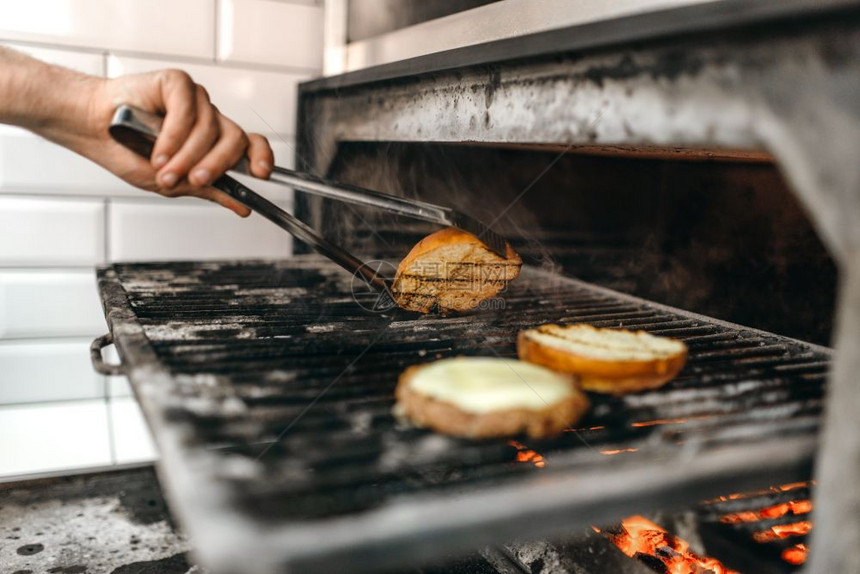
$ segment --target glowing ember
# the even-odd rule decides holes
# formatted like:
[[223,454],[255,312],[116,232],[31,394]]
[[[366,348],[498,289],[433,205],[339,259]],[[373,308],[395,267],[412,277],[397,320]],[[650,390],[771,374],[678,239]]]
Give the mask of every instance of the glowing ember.
[[666,567],[666,571],[672,574],[740,574],[726,567],[720,562],[713,558],[699,556],[691,551],[687,542],[670,534],[664,529],[644,517],[636,515],[627,518],[622,521],[623,532],[619,534],[610,534],[609,539],[623,552],[628,556],[646,555],[659,559]]
[[[754,523],[764,520],[769,520],[789,516],[802,516],[808,514],[812,511],[813,505],[809,499],[800,499],[752,510],[725,514],[719,519],[724,524]],[[767,543],[796,536],[802,536],[807,534],[811,531],[813,524],[809,521],[798,521],[790,524],[778,525],[753,533],[753,539],[759,543]],[[804,488],[810,488],[816,481],[806,481],[780,485],[757,491],[725,495],[712,500],[703,501],[704,504],[709,504],[788,492]],[[809,549],[805,543],[798,543],[782,551],[781,558],[792,565],[802,565],[806,560]]]
[[634,452],[638,451],[638,448],[634,447],[629,448],[610,450],[601,450],[600,453],[606,455],[617,455],[615,454]]
[[783,550],[781,555],[782,559],[791,564],[796,565],[802,564],[806,561],[809,549],[805,544],[800,543]]
[[[760,512],[764,518],[773,518],[783,516],[789,512],[792,514],[797,515],[805,514],[811,512],[812,508],[812,502],[809,500],[790,501],[784,505],[778,505],[773,507],[762,509]],[[781,506],[787,506],[789,510],[785,511]]]
[[530,449],[526,445],[512,440],[507,443],[518,450],[516,457],[517,462],[522,462],[520,463],[529,462],[540,468],[545,467],[546,463],[544,457],[535,451]]
[[779,486],[777,487],[771,487],[774,488],[781,492],[784,492],[810,486],[815,484],[815,481],[808,481],[804,482],[797,482]]
[[809,513],[812,508],[812,504],[810,500],[799,500],[774,505],[760,509],[756,511],[748,511],[736,513],[730,513],[721,517],[720,521],[727,524],[733,524],[747,522],[757,522],[763,519],[770,519],[777,518],[788,515],[801,515]]
[[753,534],[754,541],[762,543],[769,542],[780,539],[808,534],[812,527],[811,521],[800,521],[795,523],[779,525],[775,525],[765,530],[760,531]]
[[814,485],[815,481],[801,482],[791,483],[784,485],[776,486],[772,486],[766,489],[757,491],[741,493],[737,493],[718,497],[714,499],[703,501],[703,504],[711,504],[715,503],[754,497],[774,493],[786,492]]

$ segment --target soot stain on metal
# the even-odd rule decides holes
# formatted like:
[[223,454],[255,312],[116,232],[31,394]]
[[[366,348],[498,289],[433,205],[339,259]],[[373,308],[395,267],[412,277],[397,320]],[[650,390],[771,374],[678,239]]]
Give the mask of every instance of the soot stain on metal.
[[491,107],[497,90],[502,88],[501,79],[501,73],[499,67],[494,67],[489,74],[488,80],[485,85],[484,92],[485,90],[485,106],[488,111]]
[[583,74],[585,78],[602,88],[607,80],[623,81],[645,75],[649,76],[655,81],[663,79],[670,81],[675,81],[684,75],[695,76],[705,67],[704,61],[699,57],[690,55],[680,51],[669,51],[659,54],[655,62],[646,64],[637,63],[630,54],[623,55],[618,62],[612,65],[591,66]]

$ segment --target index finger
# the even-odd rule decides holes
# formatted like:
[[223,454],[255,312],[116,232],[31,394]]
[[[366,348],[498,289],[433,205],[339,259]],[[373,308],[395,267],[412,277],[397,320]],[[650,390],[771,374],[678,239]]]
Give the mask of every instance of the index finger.
[[184,144],[195,123],[197,115],[195,85],[188,74],[180,70],[166,70],[160,73],[160,89],[165,116],[160,134],[156,139],[151,158],[151,163],[156,170],[163,166]]

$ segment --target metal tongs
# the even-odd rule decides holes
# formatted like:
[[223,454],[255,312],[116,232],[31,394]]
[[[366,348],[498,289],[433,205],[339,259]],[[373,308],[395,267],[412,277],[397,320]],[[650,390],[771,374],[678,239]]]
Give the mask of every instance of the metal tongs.
[[[506,257],[506,244],[503,238],[479,221],[452,209],[424,202],[402,198],[350,185],[323,179],[310,174],[275,166],[269,180],[291,188],[324,197],[350,203],[378,208],[396,214],[456,228],[474,235],[500,256]],[[341,247],[327,240],[306,224],[230,176],[225,174],[210,184],[260,214],[321,253],[380,292],[390,295],[391,279],[384,277]],[[108,131],[113,139],[147,159],[151,156],[153,146],[164,118],[128,105],[121,105],[115,113]],[[231,170],[250,176],[248,159],[243,157]]]

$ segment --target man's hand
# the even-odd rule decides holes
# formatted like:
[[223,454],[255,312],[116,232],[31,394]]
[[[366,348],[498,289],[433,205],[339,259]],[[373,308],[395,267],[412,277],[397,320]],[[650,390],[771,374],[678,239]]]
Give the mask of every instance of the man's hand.
[[[252,174],[265,180],[270,175],[274,160],[268,141],[258,134],[247,134],[236,124],[222,115],[210,101],[207,92],[183,71],[169,70],[110,79],[95,78],[46,64],[0,47],[0,68],[8,63],[7,72],[0,71],[0,95],[13,102],[6,110],[0,97],[0,121],[23,126],[92,160],[133,185],[169,197],[188,195],[212,200],[246,217],[251,210],[209,185],[246,154],[249,156]],[[164,123],[149,162],[109,138],[108,128],[114,112],[120,104],[128,104],[164,116]]]

